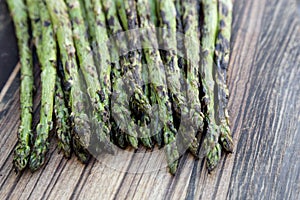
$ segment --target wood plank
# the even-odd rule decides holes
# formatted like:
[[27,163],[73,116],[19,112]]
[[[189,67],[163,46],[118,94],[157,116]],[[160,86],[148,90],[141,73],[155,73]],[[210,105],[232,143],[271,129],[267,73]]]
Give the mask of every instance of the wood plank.
[[[18,75],[13,81],[0,105],[0,178],[0,199],[45,199],[70,198],[81,199],[176,199],[300,199],[300,148],[299,143],[300,137],[300,24],[296,13],[295,2],[291,0],[249,0],[235,1],[232,43],[232,52],[229,71],[229,84],[230,94],[229,107],[232,124],[232,129],[236,145],[235,152],[230,155],[223,156],[219,166],[212,174],[208,174],[203,160],[194,160],[191,155],[185,154],[181,159],[178,173],[173,178],[167,171],[164,158],[157,154],[140,150],[134,154],[125,154],[112,160],[112,164],[108,165],[107,161],[102,163],[93,159],[86,167],[73,158],[67,161],[59,154],[53,140],[47,165],[32,175],[28,170],[21,174],[15,174],[12,168],[12,153],[16,139],[16,134],[19,122],[19,80]],[[38,101],[40,95],[36,94],[36,104],[34,110],[38,113],[39,108]],[[37,115],[34,119],[36,125],[38,119]],[[131,173],[137,170],[142,173]],[[104,156],[103,161],[109,158]],[[39,71],[34,75],[38,77]],[[36,87],[40,86],[37,82]]]

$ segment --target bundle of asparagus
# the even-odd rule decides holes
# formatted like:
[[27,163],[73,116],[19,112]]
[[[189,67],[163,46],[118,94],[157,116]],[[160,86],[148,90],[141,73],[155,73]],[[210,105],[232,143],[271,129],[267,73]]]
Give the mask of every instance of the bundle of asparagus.
[[[18,134],[18,139],[13,162],[16,170],[21,171],[28,166],[33,171],[39,169],[45,162],[53,125],[59,148],[67,159],[74,153],[82,163],[87,163],[91,156],[91,151],[99,153],[114,153],[115,145],[124,148],[130,146],[136,149],[141,145],[147,148],[164,147],[170,173],[175,174],[180,157],[188,149],[197,158],[205,156],[209,172],[215,168],[220,160],[222,151],[233,152],[233,141],[230,131],[228,111],[228,89],[226,83],[228,66],[230,55],[230,41],[232,17],[232,5],[231,0],[110,0],[25,0],[7,0],[15,27],[19,50],[21,69],[21,88],[20,92],[21,114],[21,122]],[[32,128],[33,86],[33,54],[38,56],[37,62],[41,68],[41,100],[40,119],[36,128]]]

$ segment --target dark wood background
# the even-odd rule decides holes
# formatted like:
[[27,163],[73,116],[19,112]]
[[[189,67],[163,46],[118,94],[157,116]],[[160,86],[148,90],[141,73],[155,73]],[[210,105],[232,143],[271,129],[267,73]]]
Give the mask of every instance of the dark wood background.
[[[300,23],[295,0],[242,0],[234,2],[234,17],[232,41],[232,53],[229,72],[230,99],[229,104],[234,140],[236,145],[234,153],[223,157],[218,167],[213,174],[208,174],[203,161],[196,161],[187,153],[181,160],[179,170],[175,177],[170,176],[165,167],[155,171],[135,174],[126,171],[137,167],[142,171],[148,168],[137,156],[129,156],[119,165],[122,170],[116,170],[93,159],[88,165],[82,165],[74,158],[66,160],[58,152],[55,145],[51,146],[47,163],[44,168],[33,174],[28,171],[17,175],[12,168],[12,153],[17,140],[16,135],[19,123],[19,76],[12,76],[6,86],[7,92],[0,94],[3,98],[0,104],[0,199],[35,199],[48,198],[52,199],[71,198],[88,199],[92,198],[117,199],[142,199],[146,198],[161,199],[167,198],[182,199],[300,199],[300,51]],[[35,103],[35,126],[38,120],[39,94],[36,94]],[[148,156],[148,162],[158,162],[154,156]],[[18,69],[12,74],[17,74]]]

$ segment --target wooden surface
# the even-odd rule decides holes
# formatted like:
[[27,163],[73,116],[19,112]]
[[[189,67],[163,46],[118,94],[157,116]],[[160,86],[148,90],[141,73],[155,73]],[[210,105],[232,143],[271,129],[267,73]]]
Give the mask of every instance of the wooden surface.
[[[235,0],[232,45],[232,54],[229,72],[229,80],[230,96],[229,107],[232,124],[232,130],[236,145],[234,154],[223,157],[218,167],[212,175],[208,174],[203,161],[196,161],[189,155],[183,155],[177,175],[173,177],[168,173],[166,168],[149,172],[136,174],[125,172],[137,168],[144,170],[149,170],[148,162],[164,167],[164,163],[160,163],[155,156],[149,156],[141,162],[139,157],[130,155],[120,163],[118,170],[92,159],[91,164],[84,166],[75,159],[65,160],[53,144],[49,154],[49,160],[44,168],[33,174],[28,171],[17,175],[12,168],[12,154],[16,141],[16,134],[19,122],[19,80],[18,76],[9,83],[9,88],[0,105],[0,199],[35,199],[48,198],[52,199],[71,198],[88,199],[92,198],[111,199],[143,199],[147,198],[158,199],[170,198],[179,199],[300,199],[300,65],[300,26],[295,4],[293,0]],[[35,125],[38,118],[38,96],[37,94],[35,112]]]
[[0,0],[0,61],[1,59],[0,68],[0,91],[1,91],[7,80],[12,71],[13,71],[15,64],[18,60],[18,55],[16,38],[14,36],[14,30],[12,21],[7,8],[6,4],[4,0]]

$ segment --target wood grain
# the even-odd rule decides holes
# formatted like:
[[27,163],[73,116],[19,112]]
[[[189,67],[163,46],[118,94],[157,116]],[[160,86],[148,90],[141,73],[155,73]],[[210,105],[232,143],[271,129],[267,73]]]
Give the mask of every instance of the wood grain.
[[[300,79],[300,25],[294,0],[241,0],[234,3],[234,17],[232,43],[232,53],[229,72],[229,83],[230,95],[229,108],[231,117],[233,134],[236,145],[235,152],[230,155],[223,156],[220,164],[213,174],[208,174],[203,161],[196,161],[189,155],[184,155],[181,160],[179,170],[175,177],[168,174],[165,164],[158,155],[147,154],[142,158],[134,154],[130,154],[118,163],[117,170],[93,159],[86,167],[73,158],[67,161],[58,152],[55,145],[51,145],[48,162],[44,168],[33,174],[28,171],[17,175],[12,169],[12,153],[16,140],[16,134],[19,122],[19,77],[15,78],[0,105],[0,199],[70,199],[200,199],[300,199]],[[39,111],[38,95],[37,93],[35,112],[36,116]],[[152,163],[162,167],[158,170],[151,171]],[[130,173],[135,167],[146,173]],[[39,118],[35,117],[35,125]]]

